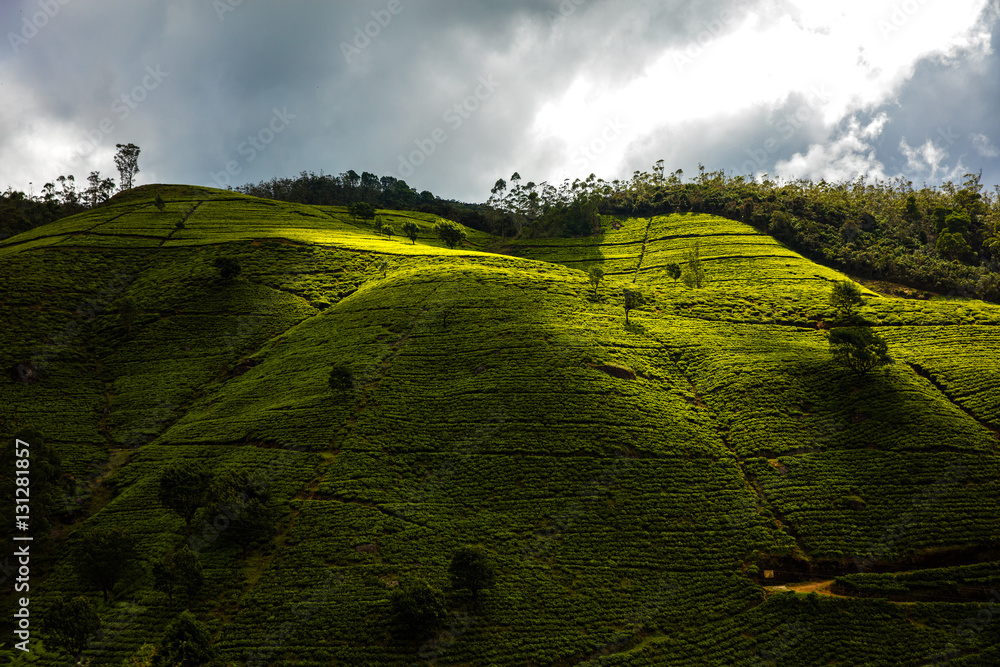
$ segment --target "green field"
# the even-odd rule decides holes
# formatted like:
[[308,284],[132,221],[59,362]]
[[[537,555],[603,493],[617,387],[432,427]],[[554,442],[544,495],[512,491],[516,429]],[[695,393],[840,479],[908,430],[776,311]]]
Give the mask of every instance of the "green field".
[[[821,323],[836,317],[827,299],[832,284],[847,277],[802,257],[746,225],[704,214],[602,221],[602,233],[584,239],[531,239],[499,244],[475,229],[454,251],[435,238],[433,214],[379,211],[398,231],[390,240],[339,208],[286,204],[203,187],[148,186],[101,207],[0,242],[1,367],[31,362],[41,374],[33,384],[0,378],[0,430],[5,444],[29,424],[61,453],[63,469],[75,477],[64,503],[81,510],[55,529],[32,580],[32,604],[43,610],[60,594],[101,596],[74,575],[70,560],[81,529],[121,525],[137,539],[145,570],[120,585],[112,602],[98,604],[106,632],[83,653],[95,665],[118,665],[145,643],[155,644],[178,609],[152,587],[151,563],[186,541],[184,522],[156,499],[160,472],[174,461],[205,461],[214,471],[245,470],[268,486],[278,537],[246,557],[204,509],[196,515],[191,535],[208,580],[189,607],[206,624],[225,663],[245,665],[851,665],[998,664],[1000,613],[987,595],[897,600],[889,593],[997,588],[1000,575],[1000,306],[969,300],[911,301],[865,292],[862,314],[888,342],[893,363],[862,381],[833,361]],[[453,599],[448,624],[427,641],[408,641],[391,634],[389,596],[396,585],[418,577],[447,592],[450,556],[463,544],[483,544],[497,566],[497,583],[474,608]],[[841,575],[842,598],[767,591],[765,570],[784,582]],[[668,277],[666,265],[683,261],[697,240],[707,279],[700,290]],[[625,327],[621,291],[637,288],[648,299]],[[338,394],[326,382],[336,364],[353,370],[354,388]],[[213,260],[237,257],[243,270],[236,280],[222,281]],[[115,303],[131,296],[138,311],[126,327]],[[595,295],[584,271],[596,264],[607,274]],[[46,647],[33,664],[65,664],[67,658]],[[404,219],[421,227],[415,245],[399,234]],[[161,213],[152,204],[157,189],[168,205]]]

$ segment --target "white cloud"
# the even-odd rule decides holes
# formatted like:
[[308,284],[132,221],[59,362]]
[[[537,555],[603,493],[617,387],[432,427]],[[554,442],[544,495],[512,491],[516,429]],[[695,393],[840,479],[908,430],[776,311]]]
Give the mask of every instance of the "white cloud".
[[876,158],[876,151],[872,143],[880,134],[888,119],[883,112],[864,127],[854,116],[848,121],[847,128],[831,141],[811,145],[805,154],[797,153],[787,160],[779,161],[775,167],[777,175],[788,179],[807,178],[816,180],[841,181],[853,180],[862,174],[874,178],[885,179],[884,165]]
[[10,166],[8,170],[0,169],[0,174],[9,178],[17,178],[17,182],[0,182],[0,187],[24,188],[31,182],[34,193],[40,191],[45,182],[54,180],[58,175],[74,175],[83,181],[90,171],[113,164],[114,143],[98,124],[90,128],[83,128],[70,121],[60,119],[41,101],[32,89],[18,83],[17,77],[5,75],[6,67],[0,66],[4,103],[0,105],[0,124],[6,131],[0,138],[0,164]]
[[[743,19],[730,18],[715,38],[667,48],[637,76],[623,77],[621,86],[594,85],[586,72],[580,72],[571,87],[539,109],[531,131],[535,141],[547,151],[561,142],[567,154],[591,142],[607,119],[620,118],[629,129],[593,162],[597,173],[608,176],[635,166],[622,165],[629,145],[644,143],[655,131],[680,127],[707,117],[731,116],[762,108],[776,108],[795,95],[813,99],[825,127],[833,129],[858,113],[891,101],[922,58],[935,54],[948,57],[989,52],[990,45],[976,24],[986,0],[956,0],[952,3],[932,3],[926,0],[846,0],[836,3],[818,3],[813,0],[788,0],[779,13],[772,4],[750,10]],[[810,173],[845,173],[861,168],[882,168],[867,157],[873,149],[866,143],[879,134],[887,119],[883,116],[863,128],[853,125],[826,148],[814,147],[784,163],[784,168],[803,167]],[[820,168],[821,154],[835,161],[829,168]]]
[[973,146],[979,156],[990,158],[1000,157],[1000,151],[990,140],[985,134],[973,134],[972,137]]
[[932,181],[939,179],[946,181],[958,179],[966,170],[960,159],[953,167],[949,168],[945,162],[948,156],[948,152],[945,148],[938,146],[932,139],[927,139],[924,144],[917,147],[911,147],[903,136],[900,142],[899,149],[901,153],[907,160],[907,169],[916,174],[923,174]]

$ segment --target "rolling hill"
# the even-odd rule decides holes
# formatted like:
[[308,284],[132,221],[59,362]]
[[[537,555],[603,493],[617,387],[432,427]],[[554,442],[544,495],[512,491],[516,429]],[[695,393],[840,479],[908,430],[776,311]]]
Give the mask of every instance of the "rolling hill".
[[[0,241],[1,364],[11,375],[0,382],[4,446],[29,425],[57,450],[72,477],[32,587],[34,610],[62,595],[100,597],[72,569],[73,549],[89,527],[121,526],[137,540],[145,571],[130,578],[100,610],[106,629],[83,654],[95,664],[119,664],[145,643],[154,644],[181,608],[153,589],[150,567],[167,550],[189,543],[205,567],[206,585],[188,606],[208,627],[222,659],[233,664],[362,665],[922,665],[946,658],[956,665],[996,665],[1000,617],[990,602],[1000,570],[1000,306],[969,300],[903,300],[866,292],[862,314],[889,343],[893,363],[863,380],[833,363],[822,322],[835,318],[827,296],[842,274],[815,264],[741,222],[695,214],[605,220],[592,238],[497,241],[469,228],[467,245],[449,250],[433,233],[436,215],[380,210],[387,221],[418,223],[419,239],[386,238],[339,207],[292,205],[197,186],[146,186],[118,195],[109,205]],[[199,511],[188,538],[183,520],[156,499],[161,471],[178,461],[247,473],[267,489],[278,520],[275,540],[244,557],[224,518]],[[455,597],[445,629],[425,641],[401,640],[390,632],[390,592],[416,578],[447,591],[450,556],[464,544],[483,544],[497,567],[497,584],[474,606]],[[695,290],[667,276],[666,265],[683,261],[697,241],[707,283]],[[767,585],[838,577],[837,596],[778,592]],[[648,299],[625,327],[621,289],[637,289]],[[340,364],[352,369],[353,389],[332,392],[327,377]],[[236,258],[243,269],[236,280],[221,280],[215,259]],[[916,599],[892,574],[936,583]],[[595,293],[584,272],[594,265],[607,274]],[[39,664],[65,664],[48,646]]]

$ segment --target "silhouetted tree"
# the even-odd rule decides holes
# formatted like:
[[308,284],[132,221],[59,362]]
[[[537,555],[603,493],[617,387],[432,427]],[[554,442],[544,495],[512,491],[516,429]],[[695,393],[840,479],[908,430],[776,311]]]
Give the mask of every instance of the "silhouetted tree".
[[173,621],[168,625],[165,631],[153,663],[155,667],[197,667],[209,663],[217,654],[211,644],[209,633],[203,624],[192,614],[188,611],[184,611]]
[[426,638],[440,629],[446,619],[447,611],[443,594],[423,580],[407,581],[395,588],[390,595],[390,603],[395,631],[398,635],[418,640]]
[[114,191],[115,187],[113,179],[109,178],[101,180],[99,171],[92,171],[88,177],[89,187],[84,191],[84,195],[88,198],[92,208],[108,200]]
[[191,523],[196,512],[207,504],[209,490],[212,479],[211,473],[202,466],[185,462],[177,462],[167,467],[160,476],[159,484],[158,499],[163,506],[175,512],[184,520],[189,535]]
[[239,545],[242,549],[241,558],[245,559],[250,548],[267,542],[276,534],[275,517],[267,505],[270,494],[265,482],[245,472],[231,471],[215,479],[209,492],[213,502],[209,512],[214,517],[225,517],[228,524],[225,534],[229,540]]
[[236,278],[241,272],[242,268],[238,259],[231,257],[218,257],[213,262],[214,266],[220,271],[221,278],[226,281],[230,281]]
[[110,602],[115,585],[135,569],[136,550],[134,538],[119,527],[105,528],[91,528],[82,534],[74,550],[73,567],[79,577],[88,583],[96,587],[102,592],[105,602]]
[[886,342],[869,327],[860,326],[838,327],[831,330],[828,335],[831,352],[836,360],[858,374],[862,375],[875,368],[891,363]]
[[153,565],[154,588],[168,595],[168,603],[172,606],[174,592],[182,592],[188,597],[194,596],[204,583],[204,577],[202,568],[197,556],[188,546],[184,545],[179,549],[169,551],[158,561]]
[[354,385],[353,374],[348,366],[344,365],[335,365],[329,374],[328,383],[332,391],[336,393],[345,393],[353,389]]
[[120,175],[120,186],[122,191],[127,190],[132,188],[134,175],[139,172],[137,161],[140,151],[139,147],[131,143],[127,144],[116,144],[117,152],[115,156],[115,163]]
[[453,556],[449,568],[449,572],[453,589],[466,589],[472,594],[474,606],[478,601],[478,595],[481,590],[491,588],[495,585],[495,570],[482,546],[464,546],[457,550]]
[[100,617],[95,608],[88,598],[81,596],[71,600],[64,597],[58,597],[43,617],[43,627],[52,637],[58,646],[77,659],[86,647],[89,639],[99,631],[102,625]]

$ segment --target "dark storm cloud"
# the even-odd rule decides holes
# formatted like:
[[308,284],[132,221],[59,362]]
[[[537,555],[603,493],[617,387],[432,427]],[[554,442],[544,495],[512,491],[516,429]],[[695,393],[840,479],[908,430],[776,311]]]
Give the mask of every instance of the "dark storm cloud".
[[[130,141],[142,146],[142,169],[165,181],[237,183],[310,169],[337,172],[351,168],[386,173],[408,172],[406,161],[423,147],[430,149],[411,177],[415,186],[462,198],[482,198],[495,175],[513,165],[528,140],[523,134],[538,106],[583,71],[597,80],[626,77],[667,43],[691,40],[718,13],[720,3],[646,2],[623,8],[620,3],[577,0],[522,2],[426,2],[411,0],[342,3],[270,4],[217,0],[190,3],[62,2],[54,16],[15,54],[5,56],[8,71],[33,97],[35,108],[76,128],[77,156],[50,167],[52,171],[92,168],[95,149]],[[40,9],[40,3],[28,1],[4,18],[11,30]],[[154,89],[142,89],[148,66],[167,73]],[[480,81],[498,82],[488,92]]]
[[[894,101],[879,109],[888,114],[890,120],[879,139],[878,155],[884,162],[889,173],[903,172],[919,186],[925,180],[931,185],[937,184],[931,165],[924,163],[921,168],[915,168],[900,149],[902,140],[914,149],[929,143],[943,155],[940,170],[953,170],[961,164],[963,173],[983,171],[983,183],[1000,184],[1000,155],[988,148],[1000,146],[1000,79],[996,76],[1000,68],[1000,55],[995,50],[984,58],[950,60],[941,58],[928,59],[919,64],[911,80],[904,86]],[[1000,44],[1000,24],[992,24],[992,43]]]
[[[278,3],[231,0],[200,0],[188,3],[62,0],[25,0],[4,10],[3,19],[8,42],[0,60],[3,132],[0,136],[1,177],[17,187],[72,172],[81,180],[91,168],[111,172],[114,143],[134,142],[142,147],[139,182],[240,183],[312,170],[337,173],[350,169],[402,176],[413,186],[457,199],[484,200],[494,180],[516,169],[537,180],[574,166],[573,147],[531,133],[538,111],[583,77],[597,89],[614,90],[635,79],[668,48],[685,49],[724,39],[749,10],[774,21],[785,11],[778,2],[650,0],[626,4],[604,0],[525,0],[517,2],[402,0]],[[781,121],[804,103],[795,93],[780,102],[738,114],[708,108],[703,118],[664,128],[634,128],[620,173],[600,175],[625,177],[660,158],[691,173],[698,163],[737,171],[767,153],[759,173],[828,136],[816,113],[789,130]],[[908,87],[898,98],[913,107],[893,116],[886,131],[905,133],[912,146],[921,136],[915,130],[933,119],[920,111],[920,93]],[[970,102],[929,124],[964,118],[963,135],[981,134],[1000,144],[996,129],[986,127],[993,102],[977,111]],[[967,99],[997,98],[995,85],[970,70],[959,87]],[[29,39],[9,39],[25,32],[26,21],[36,27]],[[920,85],[930,85],[932,71],[919,70]],[[698,90],[670,91],[697,99]]]

